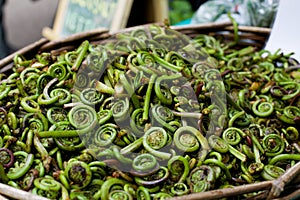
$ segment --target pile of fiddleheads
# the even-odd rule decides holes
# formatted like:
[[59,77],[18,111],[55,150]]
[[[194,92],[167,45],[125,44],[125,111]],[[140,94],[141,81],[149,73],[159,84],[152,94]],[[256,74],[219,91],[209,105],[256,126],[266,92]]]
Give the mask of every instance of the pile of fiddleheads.
[[[298,63],[291,58],[291,54],[286,55],[279,51],[274,53],[249,47],[237,49],[237,43],[226,43],[209,35],[200,35],[191,42],[189,38],[169,29],[153,25],[120,34],[102,44],[93,44],[85,41],[74,51],[63,51],[58,54],[47,52],[40,53],[30,60],[21,55],[15,56],[12,74],[1,74],[0,101],[0,180],[11,186],[53,199],[162,199],[194,193],[276,179],[294,165],[300,158],[299,134],[300,112],[300,73]],[[255,194],[240,195],[245,198]]]

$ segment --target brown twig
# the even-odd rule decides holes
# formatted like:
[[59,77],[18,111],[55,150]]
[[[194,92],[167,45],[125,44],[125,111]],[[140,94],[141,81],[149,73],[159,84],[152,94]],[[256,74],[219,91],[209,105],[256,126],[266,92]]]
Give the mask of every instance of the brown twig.
[[272,187],[268,196],[267,200],[270,200],[280,196],[281,192],[283,192],[285,186],[295,179],[300,173],[300,162],[299,162],[293,166],[293,167],[288,170],[281,176],[272,182]]
[[[269,199],[273,199],[280,196],[280,193],[283,191],[284,187],[290,183],[295,184],[300,182],[300,176],[297,175],[300,173],[300,162],[299,162],[291,168],[283,175],[277,179],[272,181],[264,181],[259,183],[255,183],[251,184],[238,186],[231,188],[226,188],[208,191],[199,193],[195,193],[183,196],[170,198],[170,200],[187,200],[185,199],[194,200],[208,200],[228,197],[232,197],[253,192],[256,192],[264,190],[270,190],[268,197]],[[289,197],[300,197],[300,191],[296,189],[296,191],[292,193],[287,196],[276,199],[278,200],[292,199]],[[276,190],[278,187],[283,188],[278,195]],[[275,189],[275,194],[274,192]]]
[[88,40],[92,37],[98,36],[103,34],[107,35],[108,31],[109,30],[105,29],[99,28],[101,29],[97,29],[89,31],[78,33],[72,35],[67,37],[56,40],[51,41],[46,44],[42,45],[40,49],[42,51],[47,51],[63,47],[69,44],[73,44],[77,42],[78,41],[82,41],[86,39]]
[[269,189],[272,185],[272,181],[265,181],[263,182],[250,184],[246,185],[238,186],[231,188],[226,188],[208,191],[199,193],[195,193],[183,196],[171,198],[168,200],[187,200],[185,199],[194,200],[209,200],[222,198],[227,197],[231,197],[258,191]]
[[300,189],[296,190],[293,192],[283,197],[277,198],[272,200],[288,200],[295,199],[295,200],[300,198],[300,190],[298,190]]
[[[271,30],[271,28],[260,27],[248,26],[239,26],[239,31],[248,32],[257,33],[255,34],[259,33],[266,34],[270,34]],[[233,30],[233,29],[232,25],[231,27],[226,27],[225,29],[229,30]]]
[[0,183],[0,192],[1,194],[14,199],[31,200],[49,200],[49,199],[44,197],[38,196],[28,192],[18,189],[15,188],[4,184]]
[[9,200],[7,198],[1,195],[0,196],[0,200]]

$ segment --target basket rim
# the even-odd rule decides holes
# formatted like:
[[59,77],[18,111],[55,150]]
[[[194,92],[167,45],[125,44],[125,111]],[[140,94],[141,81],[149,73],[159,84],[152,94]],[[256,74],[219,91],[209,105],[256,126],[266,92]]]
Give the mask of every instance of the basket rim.
[[[87,40],[96,36],[103,38],[107,38],[112,35],[133,30],[154,24],[162,26],[164,25],[160,23],[148,23],[150,24],[139,25],[122,29],[118,31],[111,32],[107,29],[100,28],[82,32],[73,34],[69,36],[61,38],[54,40],[50,40],[44,37],[42,37],[38,40],[34,42],[29,44],[22,48],[10,54],[4,58],[0,60],[0,72],[5,70],[2,69],[11,63],[15,55],[23,55],[28,53],[32,51],[44,51],[49,50],[53,47],[62,46],[66,44],[69,44],[75,41],[81,41],[87,39]],[[189,25],[171,26],[170,27],[172,30],[184,32],[184,31],[203,30],[216,30],[221,29],[225,31],[233,31],[233,24],[230,22],[211,22],[213,23],[193,24]],[[271,28],[258,27],[250,26],[238,26],[239,32],[246,32],[260,34],[265,34],[269,35],[271,31]]]

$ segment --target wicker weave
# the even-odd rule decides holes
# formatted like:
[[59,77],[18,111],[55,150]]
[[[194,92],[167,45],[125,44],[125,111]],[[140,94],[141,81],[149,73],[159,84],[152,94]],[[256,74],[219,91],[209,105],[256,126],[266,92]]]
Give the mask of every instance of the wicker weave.
[[[0,69],[7,66],[12,62],[13,58],[16,54],[19,54],[30,57],[35,55],[36,53],[46,51],[60,51],[68,49],[73,49],[85,40],[88,40],[92,43],[98,43],[108,38],[117,33],[130,31],[134,29],[140,28],[140,25],[135,27],[127,28],[114,33],[109,33],[109,30],[99,29],[78,33],[68,37],[53,41],[43,38],[15,52],[1,60],[0,61]],[[200,34],[205,34],[218,36],[222,37],[226,40],[233,40],[234,35],[233,31],[233,27],[231,23],[206,23],[208,24],[190,25],[170,27],[173,29],[192,38]],[[264,47],[265,42],[268,38],[271,30],[269,28],[251,27],[239,26],[239,39],[240,37],[239,46],[254,46],[260,49]]]
[[[0,61],[0,72],[8,71],[12,66],[13,59],[15,55],[20,54],[26,57],[31,57],[38,53],[48,51],[46,52],[58,53],[64,50],[68,50],[76,48],[81,43],[85,40],[87,40],[91,43],[99,43],[117,33],[131,30],[141,27],[140,26],[129,28],[111,34],[108,30],[99,29],[76,34],[68,37],[53,41],[43,38],[13,53]],[[291,177],[295,177],[299,170],[298,169],[300,164],[296,164],[292,169],[288,171],[285,175],[277,180],[271,181],[267,181],[240,186],[234,188],[230,188],[214,190],[201,193],[196,193],[172,198],[173,200],[186,199],[192,200],[193,199],[216,199],[237,196],[237,195],[249,193],[257,191],[263,191],[260,196],[257,196],[256,199],[266,199],[268,195],[272,192],[272,186],[280,182],[287,182],[291,180]],[[200,34],[206,34],[220,37],[229,41],[234,39],[234,30],[231,23],[207,23],[209,24],[191,25],[171,27],[171,28],[192,38]],[[271,29],[267,28],[253,27],[239,26],[239,46],[242,47],[251,45],[259,49],[263,48],[270,34]],[[292,188],[292,194],[287,194],[287,196],[280,199],[289,199],[290,196],[297,196],[299,192],[296,188],[296,184],[294,184],[294,188]],[[295,183],[300,183],[300,177],[292,181]],[[3,191],[0,187],[0,194],[9,195]],[[13,192],[17,189],[11,188]],[[16,195],[11,197],[16,198]]]

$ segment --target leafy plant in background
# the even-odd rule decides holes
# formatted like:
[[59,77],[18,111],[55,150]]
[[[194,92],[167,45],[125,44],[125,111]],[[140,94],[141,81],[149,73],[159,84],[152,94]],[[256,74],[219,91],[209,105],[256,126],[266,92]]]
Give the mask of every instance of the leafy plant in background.
[[194,12],[193,12],[191,4],[186,0],[169,0],[169,15],[170,23],[173,25],[183,21],[191,18],[192,17]]

